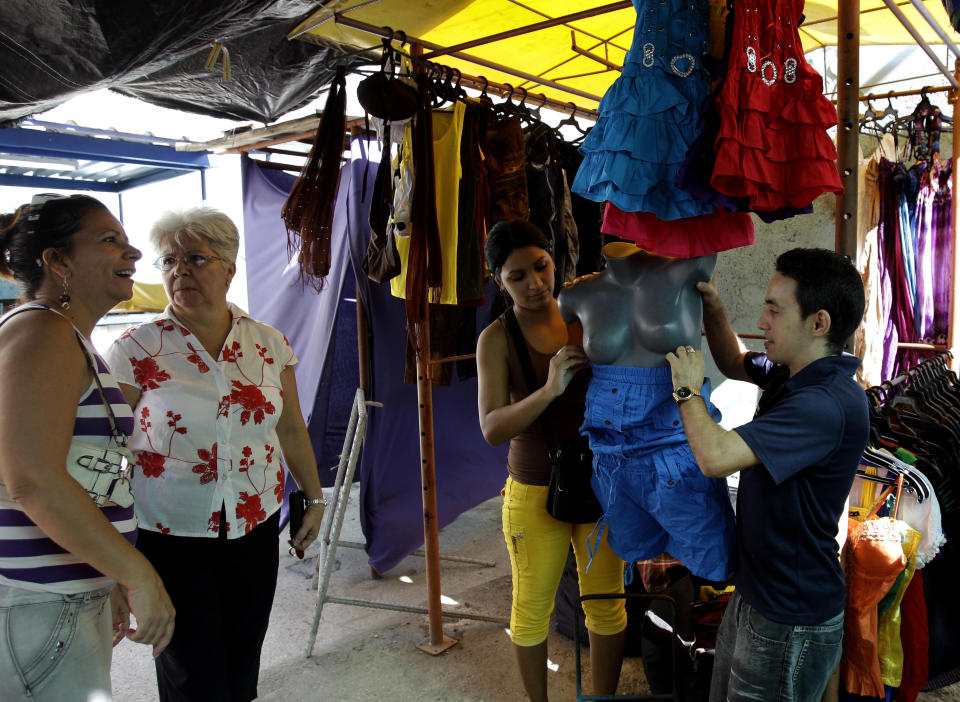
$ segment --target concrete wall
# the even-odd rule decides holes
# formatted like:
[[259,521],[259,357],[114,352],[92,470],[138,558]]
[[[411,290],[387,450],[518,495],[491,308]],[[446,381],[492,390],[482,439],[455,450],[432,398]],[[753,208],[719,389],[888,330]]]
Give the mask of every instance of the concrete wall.
[[[834,194],[823,195],[815,201],[813,213],[769,224],[764,223],[754,215],[756,236],[754,245],[719,253],[715,279],[719,293],[725,304],[733,327],[739,333],[759,333],[756,324],[760,314],[768,281],[775,269],[775,260],[780,253],[795,247],[819,247],[833,250],[835,242]],[[755,409],[757,393],[754,385],[728,380],[721,375],[710,357],[705,339],[703,349],[707,357],[707,376],[711,378],[714,393],[713,400],[724,414],[723,427],[731,428],[749,421]],[[745,345],[752,350],[762,351],[762,341],[747,340]]]

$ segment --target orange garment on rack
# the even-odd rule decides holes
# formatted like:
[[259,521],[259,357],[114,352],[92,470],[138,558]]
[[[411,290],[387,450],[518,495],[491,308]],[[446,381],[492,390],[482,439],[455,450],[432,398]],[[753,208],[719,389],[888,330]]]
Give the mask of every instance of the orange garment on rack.
[[922,538],[922,533],[905,525],[902,547],[908,562],[906,569],[895,585],[895,591],[891,593],[892,600],[880,615],[878,633],[879,657],[883,684],[895,688],[900,687],[903,672],[904,650],[901,640],[901,603],[906,591],[916,572],[916,554]]
[[878,603],[890,589],[907,564],[902,545],[902,523],[888,518],[881,518],[860,522],[850,518],[846,547],[847,563],[847,605],[845,614],[841,679],[844,689],[851,694],[873,697],[885,697],[878,652]]

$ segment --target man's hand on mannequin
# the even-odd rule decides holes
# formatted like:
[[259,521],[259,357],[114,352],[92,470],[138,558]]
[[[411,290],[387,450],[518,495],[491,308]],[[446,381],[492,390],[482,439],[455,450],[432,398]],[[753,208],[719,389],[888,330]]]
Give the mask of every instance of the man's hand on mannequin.
[[[689,444],[702,473],[708,477],[719,478],[728,476],[744,468],[757,464],[759,460],[737,431],[726,431],[712,419],[702,396],[696,396],[679,403],[679,412]],[[671,371],[674,388],[687,387],[699,392],[703,383],[704,364],[703,355],[691,347],[682,346],[666,355]]]
[[709,282],[697,282],[696,287],[701,296],[703,304],[703,323],[712,357],[721,373],[733,380],[750,381],[743,366],[746,349],[734,331],[727,316],[725,308],[715,286]]
[[705,368],[704,356],[691,346],[682,346],[677,348],[675,352],[670,352],[665,356],[670,365],[674,389],[682,387],[687,387],[695,391],[699,392],[703,384]]

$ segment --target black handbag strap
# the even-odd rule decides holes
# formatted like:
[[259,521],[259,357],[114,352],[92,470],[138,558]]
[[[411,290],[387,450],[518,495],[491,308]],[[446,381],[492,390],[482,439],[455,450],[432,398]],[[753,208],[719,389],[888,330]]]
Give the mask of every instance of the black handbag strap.
[[[533,367],[527,344],[515,314],[514,309],[510,306],[503,315],[506,326],[511,336],[525,379],[528,389],[528,394],[533,393],[539,386]],[[544,410],[541,414],[540,418],[547,447],[548,454],[553,455],[556,445],[551,426]]]

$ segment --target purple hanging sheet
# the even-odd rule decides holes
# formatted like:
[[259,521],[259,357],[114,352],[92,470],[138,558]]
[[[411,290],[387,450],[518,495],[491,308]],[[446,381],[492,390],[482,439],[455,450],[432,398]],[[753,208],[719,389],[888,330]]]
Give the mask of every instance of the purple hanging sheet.
[[266,322],[286,335],[299,360],[294,366],[302,414],[309,425],[314,407],[314,400],[332,340],[334,325],[347,265],[346,239],[342,234],[346,227],[346,194],[349,190],[350,168],[344,170],[334,217],[331,250],[331,268],[323,289],[317,294],[312,288],[301,286],[295,256],[292,261],[287,249],[287,233],[279,213],[296,178],[283,172],[261,168],[245,156],[242,161],[244,229],[249,311],[254,318]]
[[[291,261],[286,247],[287,235],[280,211],[296,178],[281,171],[260,168],[253,160],[243,157],[242,166],[244,224],[249,310],[253,317],[274,326],[287,336],[299,360],[294,367],[301,410],[307,425],[323,485],[331,486],[337,474],[326,469],[338,464],[350,408],[357,385],[355,303],[343,297],[344,281],[348,279],[352,298],[353,276],[347,261],[346,236],[334,237],[332,244],[332,265],[326,284],[319,294],[300,285],[296,260]],[[342,339],[333,339],[335,329],[349,335],[346,349]],[[344,355],[353,358],[348,373],[342,367]],[[342,214],[334,223],[342,233],[345,226]],[[281,524],[287,523],[287,502],[282,507]],[[293,480],[286,480],[286,494],[297,487]],[[349,179],[349,168],[343,178]]]

